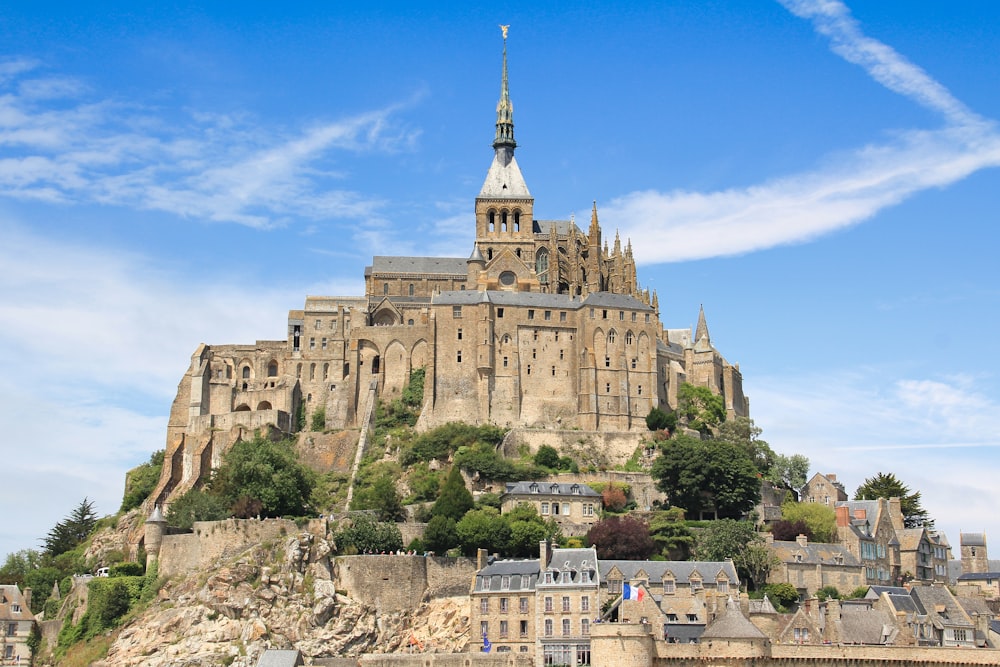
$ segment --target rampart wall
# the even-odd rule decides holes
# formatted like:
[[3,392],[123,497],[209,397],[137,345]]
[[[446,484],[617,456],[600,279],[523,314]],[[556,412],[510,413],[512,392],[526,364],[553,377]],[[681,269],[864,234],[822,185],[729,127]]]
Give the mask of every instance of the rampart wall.
[[608,468],[623,464],[632,456],[644,436],[648,434],[643,423],[642,431],[596,431],[516,428],[504,439],[503,452],[507,457],[517,457],[521,448],[526,445],[531,452],[535,452],[543,445],[553,446],[560,454],[574,456],[582,466],[591,465],[596,468]]
[[459,558],[389,555],[373,555],[344,556],[336,558],[334,574],[337,589],[342,590],[351,598],[375,607],[379,613],[415,610],[425,598],[447,597],[467,595],[477,566],[472,558]]
[[222,559],[230,558],[257,544],[284,539],[303,531],[293,521],[282,519],[229,519],[224,521],[206,522],[195,522],[192,533],[164,535],[159,558],[159,574],[166,576],[189,574],[210,568]]
[[417,653],[419,654],[371,654],[360,656],[358,663],[361,667],[532,667],[534,663],[533,659],[524,654],[511,653],[506,655],[498,653],[462,653],[440,654]]

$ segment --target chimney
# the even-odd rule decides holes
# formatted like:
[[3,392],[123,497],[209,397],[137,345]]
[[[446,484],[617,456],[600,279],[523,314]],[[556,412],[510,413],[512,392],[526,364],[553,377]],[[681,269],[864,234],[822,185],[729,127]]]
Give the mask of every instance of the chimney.
[[549,545],[547,540],[542,540],[539,544],[539,562],[540,570],[546,569],[549,563]]
[[849,507],[845,505],[840,505],[835,508],[836,514],[836,523],[838,527],[846,527],[850,525],[850,518]]
[[30,612],[31,607],[32,595],[32,588],[26,587],[23,591],[23,596],[25,604],[26,611]]
[[803,534],[799,534],[796,538],[796,542],[803,547],[808,547],[808,539],[807,535]]
[[836,482],[837,478],[836,474],[830,473],[826,475],[827,479],[831,482]]
[[901,499],[897,497],[888,499],[889,513],[892,525],[896,531],[904,529],[904,520],[901,508]]
[[482,548],[477,548],[477,571],[481,570],[487,565],[488,561],[488,553],[486,549]]
[[855,509],[854,518],[860,520],[866,520],[866,510],[861,508],[857,508],[859,509]]

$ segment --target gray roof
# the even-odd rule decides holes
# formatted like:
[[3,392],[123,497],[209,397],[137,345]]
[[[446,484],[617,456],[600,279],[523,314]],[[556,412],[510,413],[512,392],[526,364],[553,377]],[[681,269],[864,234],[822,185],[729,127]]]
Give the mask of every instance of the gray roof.
[[684,584],[689,583],[691,575],[696,572],[707,582],[714,582],[720,571],[724,572],[729,582],[735,586],[739,580],[732,561],[681,561],[617,560],[601,559],[600,564],[601,579],[606,579],[609,572],[614,568],[621,571],[625,580],[633,580],[640,571],[647,573],[649,584],[662,583],[664,575],[668,573],[672,574],[676,582]]
[[843,602],[841,606],[841,641],[848,643],[874,645],[885,644],[889,638],[895,631],[893,619],[891,615],[868,604],[862,604]]
[[986,538],[984,533],[960,533],[960,546],[986,546]]
[[299,650],[271,649],[266,649],[261,656],[256,664],[256,667],[295,667],[304,664]]
[[907,594],[900,594],[890,593],[888,596],[891,603],[896,611],[910,612],[914,613],[923,614],[924,610],[919,605],[918,601],[914,598]]
[[532,229],[533,233],[544,236],[550,236],[552,224],[556,226],[556,230],[557,236],[564,237],[569,236],[574,228],[578,236],[585,236],[584,232],[571,221],[561,220],[534,220]]
[[[586,548],[552,548],[548,566],[545,571],[569,572],[572,583],[580,583],[580,572],[586,571],[590,573],[590,582],[596,586],[599,582],[598,575],[598,562],[596,549],[592,547]],[[539,587],[543,586],[545,582],[539,581]]]
[[517,495],[538,495],[542,494],[570,496],[601,497],[598,493],[585,484],[575,483],[558,483],[527,481],[512,483],[507,483],[504,495],[512,494]]
[[701,637],[706,627],[702,624],[676,624],[666,623],[667,632],[666,633],[667,637],[676,641],[676,643],[692,643],[692,640],[696,641]]
[[983,573],[968,573],[960,575],[957,579],[959,582],[963,581],[986,580],[1000,579],[1000,572],[985,572]]
[[494,157],[479,195],[480,198],[531,198],[530,193],[511,150],[506,153],[509,157],[509,162],[504,160],[505,151],[498,150]]
[[903,587],[881,586],[873,585],[869,587],[868,592],[865,597],[869,599],[881,597],[882,593],[888,592],[891,595],[909,595],[909,590]]
[[[839,544],[825,543],[808,543],[805,547],[794,541],[774,541],[769,547],[778,558],[787,563],[798,562],[814,564],[837,565],[848,567],[860,567],[861,563],[850,551],[847,547]],[[801,562],[795,557],[801,556]]]
[[648,306],[632,296],[623,294],[617,294],[609,292],[592,292],[583,300],[583,304],[587,306],[636,309],[646,311],[652,311],[652,307]]
[[945,588],[937,586],[915,586],[909,594],[914,597],[937,628],[945,626],[973,627],[973,624],[952,594]]
[[444,291],[432,296],[432,303],[439,305],[472,305],[480,303],[491,303],[503,306],[522,306],[570,310],[579,309],[582,305],[582,301],[570,295],[546,293],[507,291],[487,291],[466,290],[462,291]]
[[475,590],[480,591],[495,591],[502,590],[503,578],[508,576],[508,585],[506,590],[517,591],[529,591],[534,590],[539,574],[539,559],[524,559],[520,560],[497,560],[477,572]]
[[457,276],[468,276],[467,258],[431,257],[381,256],[374,256],[372,266],[366,268],[366,276],[375,273],[404,274],[423,274]]
[[709,624],[701,636],[701,640],[710,639],[767,639],[767,636],[742,614],[737,603],[731,597],[727,602],[725,611]]

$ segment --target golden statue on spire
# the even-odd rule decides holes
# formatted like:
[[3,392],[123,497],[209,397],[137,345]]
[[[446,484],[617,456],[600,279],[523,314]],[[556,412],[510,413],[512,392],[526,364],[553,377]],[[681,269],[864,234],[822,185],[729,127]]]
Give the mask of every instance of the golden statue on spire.
[[499,27],[501,28],[502,32],[503,39],[506,40],[508,35],[508,30],[510,26],[509,24],[507,25],[500,25]]

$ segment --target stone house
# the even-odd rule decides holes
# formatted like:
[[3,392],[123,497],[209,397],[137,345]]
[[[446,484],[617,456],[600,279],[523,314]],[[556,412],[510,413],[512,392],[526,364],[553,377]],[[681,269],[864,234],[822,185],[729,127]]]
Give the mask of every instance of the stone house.
[[903,576],[912,575],[914,580],[922,582],[948,582],[948,565],[950,548],[943,534],[920,526],[919,528],[902,529],[897,531],[897,539],[899,543],[900,569]]
[[615,236],[610,248],[599,221],[595,202],[586,231],[573,220],[536,219],[533,197],[517,164],[504,47],[501,98],[497,108],[492,160],[468,221],[476,236],[468,257],[375,257],[365,271],[365,294],[360,296],[306,296],[303,307],[288,311],[286,338],[243,344],[198,346],[179,384],[168,422],[165,466],[152,502],[163,504],[207,477],[233,442],[259,429],[288,434],[319,413],[329,429],[364,427],[376,401],[398,398],[413,370],[424,369],[424,397],[418,429],[426,429],[452,421],[525,429],[542,426],[571,432],[626,433],[633,437],[630,454],[646,431],[645,417],[653,407],[675,409],[679,385],[688,381],[723,397],[728,418],[750,415],[740,370],[713,347],[703,310],[694,329],[668,329],[662,323],[658,295],[639,284],[631,242]]
[[883,590],[879,600],[897,620],[897,626],[912,638],[912,642],[919,646],[964,647],[974,648],[977,644],[976,637],[978,630],[984,641],[988,630],[988,618],[979,619],[980,629],[977,625],[947,588],[940,585],[918,585],[907,590],[898,588]]
[[836,475],[831,473],[825,474],[816,473],[802,488],[800,492],[800,502],[820,503],[834,509],[837,503],[847,501],[848,495],[842,483],[838,481]]
[[649,594],[645,605],[638,605],[631,601],[623,601],[617,615],[625,614],[646,619],[668,643],[694,643],[698,641],[706,626],[722,608],[727,597],[734,593],[738,594],[740,582],[732,561],[711,562],[705,561],[638,561],[605,559],[600,561],[601,596],[602,604],[616,601],[621,595],[625,584],[641,588]]
[[838,539],[862,564],[865,584],[882,586],[899,584],[901,575],[899,545],[897,531],[903,529],[903,519],[898,497],[893,499],[859,500],[838,502],[835,508]]
[[32,591],[26,587],[23,592],[15,585],[0,585],[0,659],[6,664],[22,663],[26,665],[30,663],[31,651],[27,642],[35,622],[35,618],[30,609]]
[[493,651],[500,653],[512,653],[535,654],[536,634],[536,587],[540,570],[538,559],[499,560],[487,563],[485,550],[480,550],[476,573],[470,593],[470,651],[484,646],[484,638],[491,642]]
[[810,543],[805,535],[799,535],[795,541],[777,541],[768,533],[766,545],[769,550],[781,564],[772,569],[768,577],[768,583],[789,583],[799,591],[800,599],[807,599],[820,589],[831,585],[842,593],[848,593],[865,584],[865,577],[861,561],[845,545],[826,543]]
[[603,507],[601,495],[585,484],[529,481],[507,483],[505,490],[501,496],[501,512],[506,513],[521,504],[531,504],[543,519],[552,519],[559,525],[565,535],[573,536],[584,535],[599,518]]
[[592,622],[600,616],[598,589],[600,579],[596,550],[592,548],[572,549],[549,548],[542,546],[540,560],[544,564],[536,587],[538,600],[536,604],[537,630],[538,641],[536,659],[537,665],[589,665],[591,661],[590,650],[590,631]]

